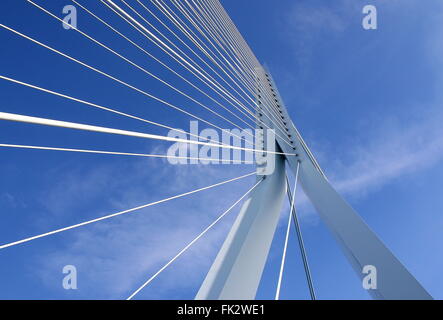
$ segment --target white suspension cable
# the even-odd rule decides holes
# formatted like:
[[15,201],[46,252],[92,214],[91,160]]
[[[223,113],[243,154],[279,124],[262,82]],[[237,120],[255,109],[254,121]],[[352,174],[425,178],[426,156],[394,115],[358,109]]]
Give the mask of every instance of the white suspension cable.
[[[204,42],[196,42],[196,39],[185,30],[182,28],[186,26],[181,24],[176,25],[183,34],[194,43],[199,50],[203,52],[205,56],[209,58],[215,65],[219,67],[219,69],[225,72],[226,65],[220,60]],[[140,5],[158,21],[172,34],[192,52],[196,55],[195,51],[190,48],[188,44],[181,39],[176,33],[155,14],[145,5],[139,0],[137,1]],[[214,59],[216,59],[224,66],[222,66]],[[187,30],[192,31],[188,27]]]
[[[271,104],[269,105],[273,111],[269,110],[271,115],[273,116],[278,123],[282,124],[282,120],[278,117],[274,117],[274,111],[278,113],[277,108],[276,110],[277,102],[272,97],[269,92],[269,90],[263,89],[259,83],[258,89],[259,87],[261,92],[260,95],[262,96]],[[197,6],[194,0],[190,0],[195,4],[197,9],[201,12],[202,16],[206,16],[208,23],[206,23],[206,29],[213,28],[215,31],[214,26],[217,26],[217,19],[211,20],[209,11],[205,11],[205,6]],[[222,27],[218,29],[222,37],[225,30]],[[215,37],[219,39],[222,43],[224,40],[217,36],[217,32],[215,32]],[[261,66],[258,70],[262,71]],[[191,5],[190,7],[193,11],[194,10]],[[222,48],[224,47],[218,42]],[[268,83],[264,80],[265,84]],[[232,47],[229,45],[228,43],[228,47]],[[265,108],[267,108],[267,105],[265,105]],[[184,2],[188,3],[187,0]],[[197,17],[199,15],[196,13]],[[253,70],[256,71],[256,68]],[[214,16],[211,17],[215,18]],[[214,38],[214,33],[213,36]],[[259,72],[262,73],[264,72]]]
[[[243,57],[240,52],[236,50],[229,44],[229,40],[224,36],[224,31],[222,27],[221,19],[215,16],[210,14],[210,10],[204,10],[203,4],[197,5],[197,3],[193,1],[195,9],[190,5],[188,1],[185,1],[188,5],[190,9],[194,12],[196,17],[200,17],[206,19],[206,24],[202,19],[201,22],[205,25],[205,29],[212,30],[212,35],[216,40],[221,49],[230,57],[233,62],[237,61],[240,65],[234,64],[241,70],[246,74],[253,78],[255,74],[255,66],[251,67]],[[199,11],[200,15],[196,12]],[[227,52],[230,51],[231,53]]]
[[[166,17],[194,43],[199,47],[201,47],[201,46],[195,39],[195,33],[193,33],[191,29],[188,28],[188,32],[184,27],[188,26],[179,18],[175,14],[167,5],[156,0],[151,0],[151,1]],[[240,107],[250,115],[254,116],[254,113],[242,103],[236,99],[234,98],[236,103],[238,103]],[[194,34],[194,36],[190,35],[189,31],[190,32]],[[232,101],[233,96],[231,95],[230,97]]]
[[[193,7],[189,5],[187,1],[181,3],[178,1],[172,1],[173,3],[191,23],[197,30],[212,46],[216,51],[221,58],[225,61],[225,63],[219,59],[218,59],[225,67],[229,66],[228,70],[232,70],[231,73],[244,84],[250,91],[252,93],[255,91],[250,89],[251,81],[254,77],[254,76],[248,72],[248,70],[242,68],[241,61],[237,59],[233,59],[231,55],[227,52],[223,45],[219,41],[217,35],[210,30],[214,30],[210,24],[211,23],[205,23],[205,18],[203,15],[199,15]],[[218,58],[208,46],[203,42],[201,43]],[[226,57],[218,48],[218,47],[224,51],[226,53]],[[213,42],[214,40],[219,46],[215,46]],[[190,10],[186,8],[185,4],[187,3]],[[213,41],[210,40],[212,36]],[[209,37],[205,34],[207,33]],[[206,30],[206,33],[203,31]]]
[[[181,49],[172,41],[160,31],[146,19],[136,10],[131,6],[124,0],[120,0],[133,12],[147,24],[152,28],[186,58],[194,64],[200,71],[205,73],[210,77],[209,73]],[[183,41],[180,41],[205,65],[205,66],[211,70],[215,75],[229,86],[232,90],[236,90],[205,60],[191,48]],[[196,43],[197,47],[204,53],[204,49],[202,48]],[[216,81],[214,77],[210,78]],[[182,38],[177,38],[180,40]],[[225,72],[222,68],[221,70]]]
[[159,98],[125,82],[106,73],[85,63],[55,49],[38,41],[11,28],[0,23],[0,27],[1,27],[18,35],[49,50],[62,56],[85,67],[100,74],[125,86],[142,94],[163,104],[176,110],[192,117],[196,119],[212,126],[231,136],[244,140],[244,138],[232,133],[231,132],[216,125],[182,109],[166,101]]
[[[176,61],[182,65],[185,65],[190,68],[194,71],[194,75],[198,74],[201,77],[203,77],[202,81],[207,81],[212,85],[218,88],[224,94],[232,99],[237,103],[241,103],[221,85],[216,83],[211,76],[208,76],[207,73],[203,73],[195,67],[195,66],[169,46],[160,39],[145,27],[138,21],[119,6],[111,0],[101,0],[102,4],[103,3],[113,10],[113,11],[126,18],[125,20],[128,21],[128,20],[132,22],[132,26],[136,25],[140,29],[143,31],[142,34],[149,40],[156,45],[162,50]],[[188,72],[190,70],[187,68]]]
[[[250,114],[254,117],[256,116],[239,102],[235,100],[229,92],[223,91],[220,87],[209,82],[203,78],[198,74],[190,68],[179,59],[169,52],[148,36],[146,34],[145,28],[136,21],[134,22],[122,14],[109,4],[105,1],[109,0],[99,0],[104,4],[112,11],[119,16],[136,30],[166,53],[178,63],[193,75],[200,81],[207,86],[225,100],[229,103],[235,108],[246,116],[250,118],[250,115],[244,113],[242,109],[246,110]],[[251,118],[252,122],[256,119]],[[235,104],[239,104],[240,108]]]
[[[191,6],[187,0],[181,2],[173,0],[172,2],[192,24],[197,30],[208,42],[226,62],[234,72],[233,75],[238,78],[242,78],[241,82],[244,83],[252,95],[255,96],[255,84],[253,80],[254,76],[254,72],[248,72],[247,67],[245,70],[237,64],[241,62],[236,55],[233,56],[227,52],[225,47],[219,42],[220,39],[216,32],[212,32],[214,26],[209,21],[205,13],[198,8],[199,13]],[[226,56],[220,52],[218,48],[222,49],[226,54]],[[185,4],[188,4],[189,9],[186,8]],[[230,62],[226,58],[230,58],[231,62]],[[199,23],[202,28],[201,29],[198,25]],[[206,29],[206,33],[202,31]],[[233,68],[234,64],[237,68]]]
[[[211,8],[216,16],[217,14],[224,26],[219,30],[225,30],[230,31],[226,33],[227,37],[232,40],[227,42],[233,45],[233,51],[240,53],[243,58],[246,59],[245,61],[250,64],[253,70],[256,68],[261,68],[261,65],[248,45],[244,39],[241,35],[233,22],[219,1],[216,0],[212,1],[208,0],[207,6]],[[206,2],[202,0],[200,5],[204,5]],[[234,50],[234,46],[238,51]]]
[[180,198],[207,190],[239,180],[249,177],[256,174],[256,172],[242,176],[209,186],[175,196],[171,197],[134,208],[116,213],[99,218],[56,230],[42,234],[2,245],[0,245],[0,250],[3,249],[21,244],[52,235],[84,226],[109,219],[126,214],[156,205],[160,204]]
[[296,175],[295,179],[293,195],[289,213],[288,225],[287,226],[285,241],[281,264],[280,270],[277,287],[276,293],[275,300],[279,300],[280,298],[281,285],[284,271],[286,256],[287,249],[288,245],[290,232],[292,221],[292,214],[294,207],[295,197],[297,189],[298,181],[298,177],[299,173],[300,163],[298,162],[297,164]]
[[237,136],[222,128],[187,111],[166,101],[155,96],[115,77],[110,75],[107,73],[91,66],[66,54],[40,42],[13,29],[0,23],[0,27],[1,27],[14,33],[32,42],[64,57],[85,67],[106,77],[123,85],[165,105],[187,115],[192,117],[224,132],[230,135],[244,140],[244,138]]
[[[237,136],[226,130],[219,127],[214,124],[192,114],[184,110],[161,99],[150,94],[127,83],[91,66],[67,55],[42,43],[23,34],[15,30],[4,25],[0,25],[0,26],[19,35],[33,42],[50,50],[67,58],[88,68],[105,76],[126,86],[153,99],[162,103],[167,106],[186,114],[210,125],[240,139],[244,140],[244,138]],[[277,134],[281,138],[285,140],[285,142],[289,144],[284,138]],[[27,0],[31,3],[33,1]]]
[[84,6],[79,3],[75,0],[70,0],[75,4],[107,27],[114,32],[134,46],[146,55],[158,63],[169,71],[192,87],[215,103],[229,113],[245,124],[249,127],[252,127],[249,123],[225,106],[213,97],[180,74],[170,67],[165,63],[147,51],[139,45],[112,26]]
[[[269,151],[225,145],[176,138],[133,131],[124,130],[91,125],[43,118],[22,115],[2,112],[0,112],[0,120],[4,120],[49,126],[73,129],[78,130],[102,133],[119,135],[140,138],[164,141],[206,146],[226,149],[273,154],[285,154],[283,153]],[[295,156],[297,154],[287,154]]]
[[[160,10],[164,12],[169,19],[180,29],[183,31],[183,26],[187,26],[186,25],[169,6],[166,5],[163,1],[159,0],[151,0],[152,3],[157,6]],[[235,90],[236,93],[243,98],[247,105],[249,105],[253,110],[254,106],[253,104],[254,102],[252,98],[246,94],[247,98],[248,99],[244,99],[244,98],[238,91],[234,89],[230,86],[231,89]],[[188,30],[194,34],[194,37],[197,37],[194,32],[190,29],[188,27]],[[241,104],[242,106],[250,111],[250,109],[246,107],[242,102]],[[244,90],[240,87],[241,91],[245,92],[244,91]]]
[[[152,3],[157,6],[158,9],[164,13],[171,22],[189,38],[200,50],[203,50],[202,46],[201,46],[199,41],[195,40],[199,38],[192,29],[188,28],[186,23],[164,2],[159,0],[151,0]],[[242,98],[242,100],[248,103],[248,99],[247,99],[239,92],[225,79],[222,76],[221,78],[225,84],[226,83],[238,96]],[[237,82],[233,81],[238,88],[239,88],[242,93],[247,95],[241,86]],[[227,73],[225,74],[229,77]]]
[[[311,300],[316,300],[315,290],[308,261],[307,255],[304,243],[300,224],[297,215],[297,211],[294,207],[291,213],[296,230],[297,237],[298,239],[300,252],[301,254],[307,282],[311,298]],[[288,189],[288,193],[287,191],[289,202],[292,203],[292,195],[288,178],[286,174],[286,182]]]
[[[136,20],[122,9],[116,5],[110,0],[99,0],[107,6],[118,15],[132,26],[150,40],[158,46],[165,52],[173,58],[182,65],[183,65],[180,60],[184,58],[178,59],[173,55],[166,50],[161,46],[150,38],[146,36],[145,32],[152,34],[149,30],[148,30]],[[276,135],[283,140],[286,144],[291,145],[287,138],[286,139],[284,135],[280,136],[276,131]],[[243,106],[242,107],[254,116],[256,116],[250,110]],[[262,124],[269,129],[272,129],[266,124]],[[138,29],[137,26],[141,29],[145,31],[144,33]],[[283,132],[285,132],[280,129],[277,125],[276,128]],[[115,8],[111,7],[108,2],[112,4]],[[224,129],[214,126],[222,131]],[[263,114],[268,117],[270,117],[265,113]],[[127,20],[130,19],[133,23]],[[199,76],[194,74],[197,78]],[[185,65],[185,68],[189,70]],[[161,40],[159,41],[164,44]],[[229,95],[229,93],[225,93]]]
[[[224,21],[227,22],[233,32],[243,45],[247,52],[251,52],[249,56],[253,58],[254,61],[256,61],[257,65],[260,66],[258,69],[263,70],[255,56],[252,51],[246,43],[240,33],[223,7],[218,0],[208,0],[206,1],[211,1],[215,8],[216,6],[219,13],[221,12],[221,15],[224,16]],[[302,144],[303,148],[308,154],[314,164],[321,173],[326,178],[317,161],[310,151],[306,146],[306,144],[294,124],[290,121],[291,126],[293,127],[299,139]],[[277,88],[273,89],[278,92]]]
[[[290,141],[286,137],[287,133],[285,130],[285,126],[281,118],[275,114],[277,111],[275,107],[276,103],[275,98],[274,99],[269,95],[268,90],[262,89],[260,95],[264,96],[265,100],[269,103],[269,108],[267,102],[266,104],[258,105],[256,101],[252,102],[259,108],[263,107],[267,112],[263,113],[275,126],[284,136],[278,136],[283,140],[290,146]],[[192,22],[192,18],[184,12],[184,7],[174,0],[172,0],[175,6]],[[206,30],[210,29],[212,25],[216,25],[215,21],[212,20],[212,24],[209,22],[203,26]],[[210,34],[222,49],[224,47],[217,40],[217,35],[210,32]],[[200,33],[202,33],[208,41],[210,43],[217,49],[217,46],[209,38],[205,36],[203,32],[200,29]],[[187,3],[190,8],[195,14],[198,18],[199,15],[192,7],[187,0],[183,3]],[[196,6],[200,12],[202,16],[206,16],[204,11],[200,7]],[[197,27],[194,22],[194,26],[199,30],[198,25]],[[256,93],[252,87],[251,92]],[[191,1],[195,4],[193,0]],[[258,86],[261,88],[261,85]],[[270,118],[274,118],[274,120]]]
[[[225,83],[241,97],[244,101],[248,101],[249,97],[248,93],[243,90],[242,86],[229,75],[229,73],[214,60],[212,58],[204,48],[203,48],[201,40],[195,33],[192,29],[190,29],[176,13],[168,6],[162,1],[163,5],[157,0],[155,0],[157,4],[161,6],[162,9],[168,11],[168,15],[174,19],[170,20],[184,33],[186,37],[190,39],[196,46],[196,47],[212,60],[216,66],[222,70],[225,75],[234,83],[247,98],[246,100],[243,95],[234,88],[232,86],[228,81],[217,72],[202,59],[207,66]],[[190,23],[189,17],[186,17]]]
[[[115,55],[144,73],[157,80],[171,89],[195,103],[197,104],[206,110],[214,114],[225,121],[237,128],[240,129],[240,126],[208,107],[199,101],[195,99],[159,77],[119,53],[82,31],[76,27],[66,23],[68,25],[74,30],[83,36]],[[30,0],[26,0],[30,3],[53,18],[65,23],[64,21],[49,11]]]
[[174,262],[182,255],[191,247],[210,230],[220,221],[227,215],[249,194],[264,180],[261,179],[249,190],[220,216],[210,225],[184,248],[173,258],[167,263],[157,272],[150,278],[130,296],[127,300],[131,300],[141,291],[160,275],[160,274]]
[[[0,75],[0,79],[1,79],[27,87],[34,89],[60,97],[96,108],[113,113],[133,119],[147,123],[152,125],[171,130],[177,130],[177,129],[169,126],[148,120],[110,108],[80,99],[67,95],[63,94],[34,85],[14,79],[4,76]],[[189,132],[183,131],[185,133],[190,136],[194,137],[214,143],[220,143],[217,141],[211,140]]]
[[[205,53],[211,60],[217,59],[223,67],[227,70],[243,84],[244,84],[246,88],[247,83],[247,77],[244,75],[251,76],[247,74],[238,66],[236,61],[234,60],[229,61],[212,42],[205,33],[199,25],[198,25],[202,18],[197,15],[194,16],[183,4],[177,1],[173,1],[174,6],[179,9],[182,13],[191,23],[194,27],[212,46],[216,51],[218,55],[203,41],[199,41],[201,45],[206,48]],[[193,31],[189,27],[186,29]],[[237,69],[233,67],[236,65]],[[209,52],[211,55],[206,54]],[[200,26],[204,27],[203,25]]]
[[[155,14],[145,5],[139,0],[136,1],[143,7],[145,11],[146,11],[158,21],[176,38],[187,48],[196,56],[201,60],[207,65],[206,61],[203,60],[201,56],[199,55],[180,37],[166,24]],[[193,42],[199,50],[203,52],[217,67],[224,72],[226,72],[223,67],[218,64],[214,59],[189,33],[184,30],[183,29],[182,25],[178,24],[178,26],[176,23],[176,25],[185,36]],[[141,18],[145,21],[147,19]],[[206,48],[208,47],[204,45],[204,42],[203,44]]]
[[223,164],[254,164],[254,161],[231,160],[227,160],[211,158],[206,158],[188,157],[168,155],[152,154],[129,153],[125,152],[104,151],[100,150],[88,150],[84,149],[64,148],[55,147],[33,146],[27,145],[5,144],[0,144],[0,147],[5,148],[29,149],[34,150],[60,151],[67,152],[87,153],[92,154],[99,154],[114,155],[129,156],[151,158],[169,159],[182,160],[191,160],[202,161],[215,162]]
[[[287,133],[284,128],[285,126],[283,121],[277,113],[275,97],[273,100],[268,91],[270,90],[263,89],[260,83],[255,91],[255,95],[259,87],[261,89],[258,94],[264,98],[267,103],[256,106],[259,108],[263,108],[267,111],[265,115],[275,126],[279,131],[283,133],[283,137],[280,137],[287,143],[291,143],[286,137]],[[205,12],[204,7],[200,7],[196,5],[194,1],[192,1],[200,12],[202,16],[206,17],[208,23],[204,23],[204,28],[209,31],[211,35],[223,50],[223,46],[217,40],[217,38],[221,40],[217,35],[217,33],[212,33],[208,30],[214,25],[218,25],[215,20],[209,20],[210,18],[208,16],[209,12]],[[172,1],[182,12],[185,10],[177,1],[173,0]],[[185,1],[198,18],[199,15],[189,3],[187,0]],[[206,37],[211,44],[216,48],[217,48],[210,39]],[[194,24],[197,29],[199,27]],[[192,21],[190,17],[187,18]],[[271,117],[275,119],[273,121]],[[253,91],[254,89],[249,89]],[[204,34],[200,31],[204,36]],[[260,70],[262,69],[260,66]],[[219,30],[222,31],[222,29]]]

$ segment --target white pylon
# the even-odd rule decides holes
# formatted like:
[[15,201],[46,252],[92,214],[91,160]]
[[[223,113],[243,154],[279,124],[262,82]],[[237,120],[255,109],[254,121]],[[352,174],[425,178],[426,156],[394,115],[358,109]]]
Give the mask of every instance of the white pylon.
[[[253,193],[243,207],[236,221],[201,288],[195,299],[250,300],[255,298],[280,213],[284,193],[286,189],[284,160],[287,160],[290,169],[295,171],[300,161],[299,180],[304,191],[339,244],[344,254],[361,280],[365,277],[363,270],[366,266],[374,266],[377,271],[377,287],[368,291],[374,299],[400,300],[405,299],[423,300],[433,298],[381,241],[362,219],[335,190],[329,182],[290,118],[269,71],[265,70],[265,85],[276,102],[277,111],[276,116],[280,117],[285,126],[291,145],[282,140],[280,136],[276,138],[278,147],[285,153],[292,154],[295,150],[299,155],[288,157],[278,156],[275,173],[265,180],[260,189]],[[271,128],[275,127],[269,120],[263,119]]]

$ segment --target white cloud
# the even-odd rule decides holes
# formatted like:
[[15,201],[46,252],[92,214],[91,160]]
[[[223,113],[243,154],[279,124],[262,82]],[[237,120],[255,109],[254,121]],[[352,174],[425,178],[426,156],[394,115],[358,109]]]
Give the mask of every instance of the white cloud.
[[438,112],[428,114],[429,118],[420,122],[416,121],[409,121],[406,127],[397,121],[390,121],[383,126],[369,133],[366,139],[366,143],[357,140],[350,144],[350,152],[343,158],[349,158],[345,161],[336,160],[335,168],[330,169],[332,182],[339,192],[351,195],[361,195],[402,177],[431,167],[441,161],[443,156],[443,128],[441,124],[443,120],[443,115]]
[[[50,246],[51,253],[40,256],[36,273],[48,287],[58,291],[62,297],[67,293],[61,288],[60,281],[62,267],[69,264],[77,266],[79,274],[79,285],[78,298],[124,299],[168,261],[203,230],[247,190],[252,186],[253,180],[247,179],[242,182],[237,182],[193,196],[149,208],[124,216],[65,233],[51,239],[55,245]],[[45,228],[54,228],[54,225],[66,225],[66,221],[82,221],[130,208],[228,179],[253,171],[252,167],[229,166],[229,170],[225,170],[220,166],[172,166],[162,160],[142,160],[123,167],[112,165],[102,165],[86,172],[79,167],[63,174],[59,172],[55,175],[60,182],[47,192],[47,197],[42,200],[57,219],[49,219]],[[154,284],[157,291],[150,291],[149,287],[140,293],[140,297],[153,299],[168,296],[175,290],[182,288],[194,288],[208,269],[219,245],[227,233],[228,227],[239,210],[238,206],[231,212],[232,216],[225,219],[202,239],[182,258],[175,263],[180,265],[180,271],[176,274],[161,275]],[[193,298],[193,295],[181,298]],[[92,217],[91,209],[95,211]]]
[[[391,114],[388,110],[400,110],[385,105],[386,114],[381,114],[371,121],[375,125],[358,128],[362,134],[357,137],[350,137],[344,141],[328,141],[326,137],[320,141],[310,141],[310,145],[336,189],[343,194],[357,199],[381,188],[394,181],[431,168],[443,159],[443,95],[441,91],[443,84],[442,70],[443,64],[443,39],[441,35],[442,16],[443,3],[436,1],[427,3],[428,7],[417,7],[417,1],[395,1],[381,2],[375,3],[380,10],[379,14],[391,13],[393,18],[400,8],[402,13],[430,10],[434,13],[423,23],[421,40],[419,45],[423,45],[423,58],[435,72],[430,74],[429,81],[436,89],[434,101],[428,101],[421,105],[406,105],[401,108],[401,114]],[[334,2],[333,6],[320,7],[308,2],[296,2],[286,15],[284,31],[294,49],[294,59],[300,68],[290,82],[292,87],[295,81],[302,87],[312,61],[311,54],[321,41],[327,41],[330,37],[339,36],[349,29],[352,24],[360,21],[363,2],[357,1],[340,0]],[[305,216],[313,211],[312,207],[305,207],[307,199],[301,194],[299,203]],[[316,100],[312,97],[303,97],[303,101]],[[354,121],[356,127],[360,125],[359,121]],[[359,23],[351,27],[361,27]]]

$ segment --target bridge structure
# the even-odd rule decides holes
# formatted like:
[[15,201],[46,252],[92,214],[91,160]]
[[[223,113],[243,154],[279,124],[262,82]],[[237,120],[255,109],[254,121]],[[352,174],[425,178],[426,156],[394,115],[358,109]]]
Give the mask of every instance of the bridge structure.
[[[56,234],[132,213],[140,210],[256,175],[256,184],[182,250],[130,295],[128,299],[134,298],[241,202],[243,206],[196,296],[196,300],[248,300],[255,299],[279,220],[286,194],[291,202],[276,298],[280,299],[280,291],[290,230],[294,228],[296,232],[311,298],[316,299],[315,284],[310,271],[308,257],[304,244],[296,209],[296,191],[299,184],[330,231],[359,278],[363,281],[365,267],[370,266],[376,270],[377,284],[368,292],[376,299],[433,299],[429,294],[334,188],[328,179],[292,120],[270,71],[260,63],[223,7],[218,0],[153,0],[147,1],[103,0],[99,1],[108,14],[100,16],[88,7],[87,1],[72,0],[72,5],[80,12],[93,18],[108,28],[113,35],[125,39],[133,47],[158,63],[167,71],[212,101],[211,106],[179,89],[174,83],[169,82],[95,37],[47,8],[44,2],[25,0],[42,14],[67,26],[108,53],[120,59],[130,67],[144,73],[213,115],[238,128],[245,124],[251,128],[264,130],[260,147],[255,143],[253,148],[239,148],[245,152],[273,155],[273,171],[268,174],[261,171],[267,162],[259,164],[256,172],[140,206],[12,242],[0,244],[0,251]],[[190,143],[233,150],[237,148],[196,136],[193,142],[163,135],[112,128],[12,113],[0,112],[0,120],[55,127],[169,142]],[[126,88],[215,128],[222,129],[208,120],[130,83],[39,40],[12,26],[0,24],[1,33],[8,33],[30,42],[85,68],[89,72],[105,77]],[[163,124],[115,109],[1,74],[0,79],[4,81],[82,104],[166,129],[173,129],[172,125]],[[166,155],[140,154],[117,151],[93,150],[48,146],[22,145],[2,143],[0,147],[38,150],[103,154],[165,159]],[[110,15],[125,22],[138,34],[146,38],[151,46],[143,45],[113,26],[108,19]],[[150,52],[150,47],[154,45],[196,80],[192,82],[174,67],[164,62]],[[289,186],[288,170],[295,176],[295,186]],[[269,142],[264,138],[270,130],[276,138]]]

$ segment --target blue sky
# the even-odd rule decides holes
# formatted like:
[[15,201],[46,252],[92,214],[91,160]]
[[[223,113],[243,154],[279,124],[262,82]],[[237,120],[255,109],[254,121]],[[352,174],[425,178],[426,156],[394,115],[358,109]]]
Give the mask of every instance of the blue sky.
[[[224,0],[223,4],[261,62],[266,63],[271,70],[293,119],[333,184],[397,256],[435,298],[443,299],[442,255],[443,201],[441,197],[443,171],[442,87],[443,53],[443,2],[436,0],[371,1],[269,0],[243,1]],[[0,299],[124,299],[253,185],[252,178],[183,199],[143,210],[137,213],[0,251]],[[5,243],[126,209],[254,171],[252,166],[172,166],[164,161],[93,155],[2,149],[0,153],[0,243]],[[0,74],[187,130],[190,118],[16,36],[5,30],[0,30],[1,47]],[[73,31],[64,30],[60,23],[24,1],[6,0],[1,3],[1,22],[135,85],[196,113],[221,126],[227,126],[221,121]],[[368,299],[366,293],[330,235],[301,192],[298,205],[317,294],[320,299]],[[1,111],[163,134],[167,131],[0,80]],[[238,209],[138,295],[139,299],[193,299]],[[136,139],[1,122],[1,143],[27,144],[134,152],[165,152],[167,144]],[[79,9],[78,27],[181,89],[189,91],[206,104],[210,102],[108,29]],[[308,299],[308,294],[296,242],[292,236],[282,292],[282,299]],[[276,285],[285,229],[286,204],[257,298],[272,300]],[[88,7],[149,51],[183,72],[174,62],[100,4],[83,1]],[[378,7],[378,30],[366,31],[361,27],[362,9],[368,3]],[[62,288],[62,267],[69,264],[77,266],[79,290],[67,291]],[[62,8],[70,1],[35,1],[60,16]]]

